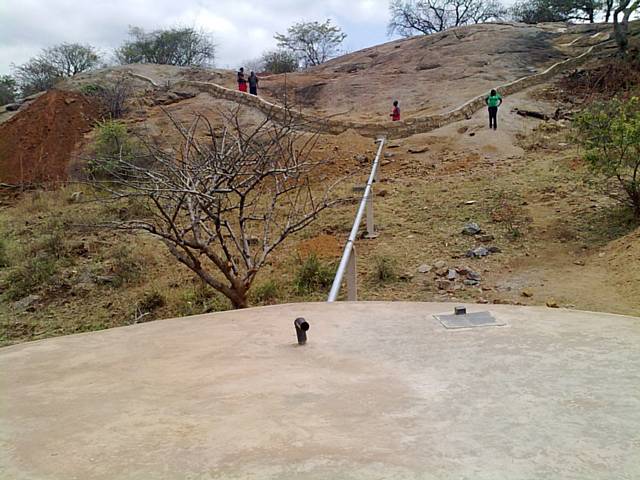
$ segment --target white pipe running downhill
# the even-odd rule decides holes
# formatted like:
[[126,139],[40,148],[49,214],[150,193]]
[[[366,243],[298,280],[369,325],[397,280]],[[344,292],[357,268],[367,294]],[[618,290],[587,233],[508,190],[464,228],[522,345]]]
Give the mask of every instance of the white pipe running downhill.
[[339,292],[341,287],[342,281],[350,259],[354,249],[354,245],[366,207],[367,202],[372,192],[372,186],[375,180],[383,147],[385,142],[385,138],[380,138],[375,142],[379,143],[378,149],[366,187],[361,201],[349,236],[337,271],[327,301],[332,302],[336,301]]

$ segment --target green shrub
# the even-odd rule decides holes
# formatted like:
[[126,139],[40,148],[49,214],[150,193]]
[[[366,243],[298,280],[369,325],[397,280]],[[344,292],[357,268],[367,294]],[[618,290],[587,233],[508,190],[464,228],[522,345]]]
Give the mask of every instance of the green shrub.
[[30,249],[33,254],[50,257],[56,259],[60,259],[66,257],[69,253],[69,247],[65,239],[63,232],[55,230],[50,233],[43,236],[36,242],[32,245]]
[[320,261],[316,255],[309,255],[303,262],[297,272],[294,282],[295,290],[300,294],[310,293],[319,290],[324,291],[329,289],[334,279],[336,268],[333,264],[327,264]]
[[85,84],[80,87],[80,92],[85,95],[88,96],[96,96],[102,93],[104,89],[101,85],[95,84]]
[[[575,118],[576,141],[585,149],[585,158],[592,172],[604,180],[603,187],[616,198],[621,200],[632,208],[636,217],[640,219],[640,98],[633,97],[628,100],[615,99],[605,102],[596,102]],[[617,185],[616,189],[611,189],[610,185]]]
[[373,272],[373,278],[375,282],[380,283],[386,283],[397,280],[397,276],[396,269],[397,265],[394,259],[384,256],[379,256],[374,258],[375,264]]
[[196,285],[185,290],[180,297],[177,310],[177,314],[181,316],[187,316],[226,310],[230,308],[227,302],[221,298],[213,289],[201,281],[197,281]]
[[259,303],[268,304],[272,304],[276,301],[280,294],[280,287],[276,281],[270,279],[263,283],[253,288],[253,297],[255,302]]
[[127,160],[133,160],[135,156],[135,143],[128,132],[125,124],[120,121],[107,119],[98,123],[95,128],[94,157],[89,163],[89,172],[94,176],[103,178],[112,176],[120,158]]
[[121,246],[113,252],[110,272],[113,277],[112,285],[117,288],[127,284],[132,283],[140,278],[144,269],[144,263],[142,259],[134,253],[133,249],[127,246]]
[[137,303],[137,308],[142,312],[152,312],[158,308],[163,307],[166,303],[166,299],[161,293],[156,290],[151,290],[153,291],[146,292],[143,296]]
[[8,242],[6,238],[0,237],[0,268],[4,268],[9,267],[11,263],[8,248]]
[[8,286],[6,293],[7,298],[11,300],[17,300],[22,298],[35,292],[42,287],[50,284],[53,277],[57,270],[57,264],[54,258],[46,256],[35,256],[15,268],[7,275],[6,282]]

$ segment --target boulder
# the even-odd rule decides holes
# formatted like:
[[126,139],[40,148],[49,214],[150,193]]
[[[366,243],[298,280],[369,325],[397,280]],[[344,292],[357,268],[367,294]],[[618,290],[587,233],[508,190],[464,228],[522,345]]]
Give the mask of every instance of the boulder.
[[477,223],[473,222],[470,222],[465,224],[461,232],[465,235],[469,235],[471,236],[479,234],[482,231],[480,227]]
[[440,277],[444,277],[444,276],[448,275],[449,269],[448,269],[445,267],[444,267],[436,270],[436,275]]
[[29,295],[14,303],[14,308],[17,310],[22,310],[31,311],[35,310],[35,306],[42,298],[38,295],[33,294]]
[[432,270],[432,266],[427,264],[423,264],[419,266],[417,270],[420,273],[427,273],[431,271]]
[[479,273],[469,270],[466,274],[467,278],[470,280],[477,281],[478,283],[481,279],[481,275]]
[[474,249],[467,251],[466,256],[472,258],[477,258],[486,256],[490,254],[489,250],[483,246],[479,246]]
[[408,149],[408,153],[413,154],[420,154],[429,151],[429,147],[427,146],[423,147],[415,148],[410,148]]
[[559,308],[559,304],[558,303],[555,299],[551,298],[546,301],[546,306],[550,308]]

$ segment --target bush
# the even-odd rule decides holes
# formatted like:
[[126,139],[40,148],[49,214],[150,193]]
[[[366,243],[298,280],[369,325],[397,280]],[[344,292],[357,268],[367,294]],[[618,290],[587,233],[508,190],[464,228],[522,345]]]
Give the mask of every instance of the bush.
[[123,74],[113,82],[109,83],[102,87],[100,92],[97,94],[102,107],[110,119],[116,119],[120,118],[126,113],[127,109],[126,105],[133,93],[133,89],[128,79]]
[[53,231],[53,232],[45,235],[37,242],[33,245],[31,249],[34,254],[41,254],[56,259],[60,259],[66,257],[69,252],[69,248],[65,240],[64,233],[61,231]]
[[94,158],[90,161],[88,166],[90,174],[95,177],[109,177],[113,172],[114,166],[120,158],[127,160],[131,160],[134,158],[135,144],[131,138],[124,123],[116,120],[109,119],[98,123],[95,129],[96,134],[94,144]]
[[259,303],[268,304],[274,304],[278,297],[280,293],[280,288],[278,284],[273,280],[267,280],[267,281],[253,288],[253,296],[255,301]]
[[310,293],[319,290],[323,291],[329,289],[332,284],[335,275],[336,269],[334,265],[321,262],[316,255],[311,255],[304,260],[297,273],[294,283],[296,291],[300,294]]
[[585,151],[585,158],[592,172],[604,180],[604,187],[609,194],[631,207],[636,217],[640,219],[640,98],[633,97],[628,100],[615,99],[604,102],[596,102],[575,118],[576,139]]
[[88,96],[96,96],[102,92],[103,88],[101,85],[95,84],[85,84],[80,87],[80,92],[85,95]]
[[109,82],[103,85],[99,84],[86,84],[79,88],[82,94],[95,98],[102,109],[105,118],[113,120],[120,118],[126,113],[126,105],[133,93],[133,89],[130,82],[125,75],[120,75],[115,81]]
[[165,305],[166,303],[165,297],[159,292],[157,290],[153,290],[148,292],[144,293],[143,297],[137,302],[137,309],[143,313],[152,312],[157,309]]
[[219,311],[224,311],[229,309],[229,305],[217,295],[213,289],[207,286],[204,282],[197,280],[196,285],[183,292],[179,301],[177,314],[181,316],[186,316],[195,315]]
[[11,265],[8,249],[7,241],[4,237],[0,237],[0,268],[5,268]]
[[54,258],[39,255],[31,258],[21,265],[11,271],[6,278],[8,286],[6,293],[7,298],[11,300],[18,300],[27,296],[33,293],[43,286],[50,284],[53,276],[57,270],[57,264]]
[[379,256],[374,258],[375,264],[373,274],[373,278],[375,282],[382,283],[386,283],[397,280],[397,276],[396,269],[397,265],[394,259],[384,256]]
[[109,273],[113,276],[112,285],[117,288],[136,281],[140,278],[144,270],[144,265],[142,259],[134,254],[133,250],[127,246],[121,246],[112,253],[112,260]]
[[520,238],[523,234],[523,228],[533,221],[527,216],[526,211],[522,206],[523,200],[516,192],[499,191],[496,196],[494,203],[491,208],[490,216],[493,222],[503,224],[506,230],[507,236],[514,240]]

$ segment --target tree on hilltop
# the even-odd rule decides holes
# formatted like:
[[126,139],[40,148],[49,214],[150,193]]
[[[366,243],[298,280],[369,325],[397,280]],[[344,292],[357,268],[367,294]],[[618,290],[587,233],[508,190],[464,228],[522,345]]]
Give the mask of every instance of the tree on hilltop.
[[141,27],[130,27],[129,33],[131,40],[127,41],[115,51],[115,55],[118,62],[122,64],[143,63],[149,63],[182,66],[193,66],[204,67],[212,65],[214,60],[216,47],[210,34],[204,31],[188,27],[155,30],[151,32],[145,32]]
[[276,33],[274,36],[278,43],[278,47],[293,54],[305,68],[318,65],[338,55],[340,46],[347,35],[343,33],[340,27],[332,25],[330,18],[323,23],[315,22],[305,22],[297,23],[287,29],[287,34]]
[[63,43],[44,50],[42,56],[46,61],[57,69],[63,77],[70,77],[82,72],[95,68],[100,63],[100,56],[94,47],[90,45],[83,45],[75,43]]
[[481,23],[503,19],[507,14],[506,8],[497,0],[392,0],[389,5],[390,17],[388,28],[389,35],[396,33],[407,38],[416,34],[423,34],[427,35],[443,31],[447,29],[464,25]]
[[605,3],[601,0],[521,0],[514,5],[511,9],[512,18],[516,21],[531,24],[547,22],[557,22],[576,21],[594,23],[599,12],[605,9]]
[[43,49],[40,55],[32,58],[27,62],[18,66],[13,65],[14,76],[24,96],[50,89],[60,80],[97,67],[100,61],[100,56],[93,46],[74,43],[64,43],[49,48]]
[[298,59],[294,53],[284,50],[272,50],[263,53],[261,59],[264,70],[271,73],[276,74],[295,72],[298,68]]

